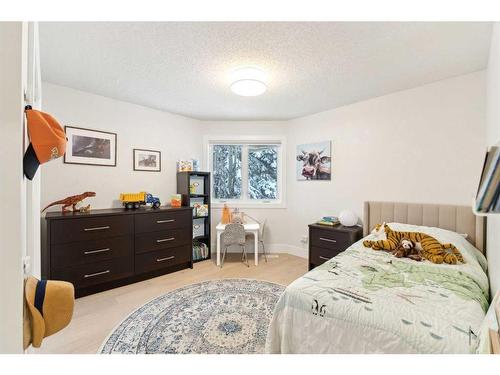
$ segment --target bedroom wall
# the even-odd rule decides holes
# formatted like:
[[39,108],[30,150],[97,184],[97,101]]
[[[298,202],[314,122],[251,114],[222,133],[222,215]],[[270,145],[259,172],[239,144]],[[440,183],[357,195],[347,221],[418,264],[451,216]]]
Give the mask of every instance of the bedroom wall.
[[[288,137],[288,202],[287,219],[283,221],[286,231],[281,231],[286,238],[277,240],[298,248],[304,247],[299,240],[307,233],[307,225],[323,214],[337,214],[344,209],[350,209],[362,218],[363,201],[370,200],[439,203],[471,205],[484,156],[485,138],[485,71],[449,79],[342,107],[291,121]],[[297,181],[294,173],[296,144],[332,140],[333,156],[333,168],[332,181]]]
[[[290,121],[200,121],[200,132],[205,137],[215,137],[219,136],[230,137],[234,136],[235,138],[249,136],[273,136],[287,138],[290,130]],[[297,252],[295,248],[288,245],[286,231],[286,221],[287,207],[281,208],[242,208],[241,210],[252,217],[260,221],[266,220],[265,242],[269,251],[286,252],[302,256],[302,251]],[[212,214],[212,219],[213,237],[215,242],[215,225],[220,222],[222,211],[221,209],[213,209]],[[202,162],[205,169],[207,166],[206,155],[203,155]],[[283,155],[287,155],[287,150],[285,150]],[[291,169],[288,166],[287,172]],[[253,245],[250,245],[253,250]]]
[[[220,121],[202,122],[201,132],[205,135],[285,135],[287,143],[287,158],[286,209],[241,209],[259,220],[267,218],[266,242],[272,251],[286,252],[307,257],[307,244],[301,241],[307,234],[307,225],[323,215],[337,214],[343,209],[353,209],[361,218],[364,200],[396,200],[410,202],[443,203],[470,205],[476,188],[486,142],[485,125],[485,70],[376,98],[286,122],[240,122]],[[320,141],[332,139],[333,157],[333,181],[296,181],[295,168],[296,144]],[[213,225],[220,220],[220,210],[214,210]],[[393,178],[397,170],[400,175],[399,180]],[[420,171],[416,175],[410,171]]]
[[[97,197],[92,200],[93,208],[102,208],[119,205],[117,198],[120,191],[148,190],[159,195],[164,203],[175,190],[175,161],[180,158],[196,157],[203,161],[203,136],[277,135],[286,137],[287,146],[286,189],[286,208],[242,209],[259,220],[267,218],[266,242],[271,250],[307,257],[307,244],[301,241],[307,234],[307,225],[322,215],[337,214],[344,208],[353,209],[361,218],[363,201],[368,200],[391,200],[461,204],[470,205],[481,166],[486,139],[485,128],[485,87],[486,73],[482,71],[454,78],[376,98],[290,121],[255,122],[199,121],[47,83],[43,85],[44,109],[52,113],[64,124],[118,132],[118,167],[114,168],[63,164],[61,159],[44,165],[42,184],[42,204],[85,190],[97,190]],[[295,169],[296,144],[332,139],[334,161],[332,181],[296,182]],[[162,150],[162,173],[134,172],[132,168],[132,151],[134,147]],[[219,221],[221,210],[213,210],[213,225]]]
[[19,22],[0,22],[0,83],[0,132],[3,142],[0,152],[0,175],[2,179],[0,186],[3,214],[0,220],[0,293],[1,306],[0,311],[0,354],[21,354],[23,350],[23,288],[24,284],[23,265],[23,259],[26,249],[26,181],[23,177],[22,170],[23,146],[23,114],[24,104],[23,95],[25,87],[27,74],[27,23]]
[[[500,142],[500,41],[500,24],[496,22],[493,29],[487,73],[487,141],[488,145],[493,145]],[[493,294],[500,289],[500,215],[494,215],[487,218],[487,254],[489,267],[490,285]]]
[[[120,206],[118,198],[120,192],[148,191],[159,197],[163,204],[170,200],[170,195],[176,192],[176,160],[183,158],[200,158],[202,141],[197,132],[199,124],[196,120],[72,89],[43,82],[43,109],[56,117],[62,124],[117,133],[117,167],[111,167],[65,164],[61,158],[43,165],[41,198],[42,207],[56,200],[85,191],[96,191],[96,198],[87,199],[93,208],[107,208]],[[162,171],[158,172],[133,171],[133,148],[161,150]],[[60,206],[51,209],[60,210]]]

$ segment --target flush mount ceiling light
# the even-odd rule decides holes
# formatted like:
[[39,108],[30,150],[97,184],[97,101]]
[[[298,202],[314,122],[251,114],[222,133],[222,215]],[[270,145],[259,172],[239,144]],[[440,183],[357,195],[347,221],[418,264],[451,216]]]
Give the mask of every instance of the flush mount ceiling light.
[[265,73],[261,70],[257,68],[253,67],[243,67],[235,70],[232,74],[232,79],[231,90],[236,94],[242,96],[257,96],[262,94],[268,89],[265,83],[266,77]]

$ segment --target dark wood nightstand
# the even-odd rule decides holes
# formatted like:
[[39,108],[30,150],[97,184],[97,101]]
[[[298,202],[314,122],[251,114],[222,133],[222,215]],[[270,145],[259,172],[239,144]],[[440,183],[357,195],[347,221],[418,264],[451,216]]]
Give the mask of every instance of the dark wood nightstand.
[[311,224],[309,227],[309,270],[310,270],[320,265],[345,250],[355,242],[362,238],[363,228],[358,226],[348,227],[341,225],[337,225],[332,227],[316,224]]

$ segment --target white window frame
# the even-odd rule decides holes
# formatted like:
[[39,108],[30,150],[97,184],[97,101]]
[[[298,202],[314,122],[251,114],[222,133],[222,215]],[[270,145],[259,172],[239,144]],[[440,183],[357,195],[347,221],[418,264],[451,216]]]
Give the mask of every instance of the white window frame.
[[[286,193],[285,189],[286,175],[286,138],[282,136],[204,136],[204,156],[203,165],[206,170],[212,172],[212,165],[213,159],[211,153],[211,145],[217,144],[252,145],[279,145],[278,160],[278,198],[274,200],[258,200],[246,198],[247,199],[229,199],[225,200],[215,199],[213,195],[213,179],[211,179],[211,202],[212,208],[221,208],[226,204],[231,207],[246,208],[286,208]],[[248,174],[247,153],[242,153],[242,193],[247,198],[248,182]]]

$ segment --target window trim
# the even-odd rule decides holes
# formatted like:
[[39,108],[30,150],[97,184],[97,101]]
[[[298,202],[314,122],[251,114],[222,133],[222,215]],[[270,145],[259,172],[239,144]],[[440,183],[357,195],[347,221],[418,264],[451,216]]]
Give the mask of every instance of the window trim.
[[[286,159],[287,155],[286,140],[285,136],[242,136],[236,135],[234,136],[205,136],[203,143],[204,151],[203,166],[205,170],[212,172],[212,162],[210,148],[211,144],[245,144],[249,145],[258,144],[279,144],[281,149],[278,155],[278,190],[279,198],[273,201],[255,200],[246,199],[242,200],[228,200],[224,202],[219,200],[214,199],[211,190],[211,204],[212,208],[221,208],[227,203],[230,207],[247,208],[286,208]],[[246,173],[242,173],[243,191],[247,193],[248,185],[247,167]],[[247,156],[242,156],[242,164]],[[213,178],[210,182],[213,183]]]

